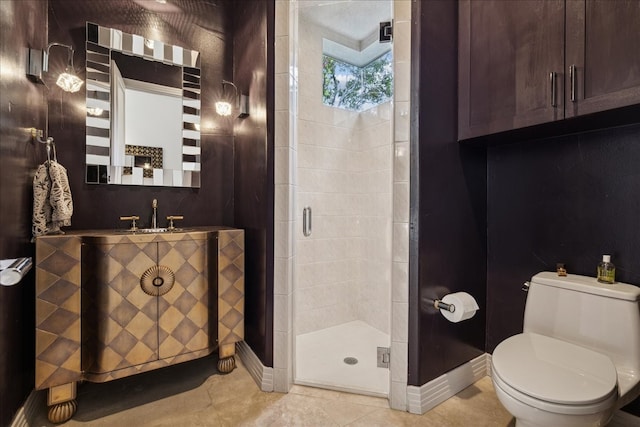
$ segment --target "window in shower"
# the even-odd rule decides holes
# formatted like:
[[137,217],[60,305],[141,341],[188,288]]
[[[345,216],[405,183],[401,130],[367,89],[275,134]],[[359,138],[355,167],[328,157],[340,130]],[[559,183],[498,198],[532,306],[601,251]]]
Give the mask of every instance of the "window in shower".
[[389,51],[363,66],[353,65],[328,55],[323,55],[323,101],[325,105],[356,111],[363,111],[372,107],[388,101],[392,98],[393,82],[392,53]]

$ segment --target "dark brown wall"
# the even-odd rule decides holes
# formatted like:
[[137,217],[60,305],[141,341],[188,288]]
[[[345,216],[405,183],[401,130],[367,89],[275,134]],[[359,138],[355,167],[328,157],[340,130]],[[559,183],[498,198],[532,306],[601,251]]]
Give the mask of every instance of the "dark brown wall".
[[[486,158],[484,149],[461,147],[457,141],[457,3],[449,1],[413,2],[413,15],[419,18],[412,37],[414,58],[420,59],[413,62],[412,137],[410,268],[409,385],[421,385],[484,353],[486,304],[485,300],[486,196]],[[448,322],[442,315],[425,301],[463,290],[474,296],[481,309],[474,318],[457,324]]]
[[[46,44],[47,22],[46,2],[35,0],[26,0],[18,2],[2,2],[0,9],[0,60],[2,67],[0,84],[0,259],[34,255],[34,248],[31,242],[32,183],[34,170],[45,158],[45,148],[31,139],[27,129],[32,127],[43,129],[45,125],[44,87],[34,85],[27,80],[25,73],[27,47],[42,49]],[[34,351],[34,275],[31,271],[20,284],[10,287],[0,286],[0,425],[7,425],[33,387],[34,379],[33,355]]]
[[[151,199],[158,198],[161,217],[170,214],[185,214],[184,225],[248,225],[247,257],[248,287],[247,306],[251,313],[247,328],[255,328],[260,332],[251,340],[264,362],[270,364],[271,352],[270,325],[272,297],[268,297],[273,269],[269,262],[273,245],[272,212],[273,140],[266,110],[273,107],[272,88],[273,52],[268,67],[265,53],[266,9],[273,22],[273,5],[258,3],[243,31],[241,44],[247,53],[236,65],[239,78],[251,87],[254,115],[236,130],[248,133],[238,141],[249,150],[240,150],[239,168],[248,175],[248,180],[239,180],[237,198],[262,196],[262,203],[242,205],[238,212],[239,224],[234,221],[234,117],[222,119],[213,112],[213,102],[222,95],[222,79],[234,80],[232,23],[238,12],[231,8],[238,3],[212,0],[184,0],[177,6],[130,0],[87,2],[52,0],[48,2],[38,0],[2,2],[2,38],[1,123],[0,218],[3,225],[0,236],[0,254],[2,258],[33,255],[31,239],[32,180],[35,169],[45,158],[44,147],[32,142],[26,130],[30,127],[45,129],[47,100],[49,109],[49,135],[55,137],[59,160],[68,170],[74,202],[72,229],[123,227],[117,218],[122,215],[139,214],[148,225]],[[44,76],[48,88],[28,82],[24,74],[27,46],[43,49],[51,41],[73,45],[77,49],[74,59],[76,71],[84,79],[84,51],[85,25],[87,21],[169,43],[192,48],[201,51],[202,85],[202,185],[200,189],[93,185],[84,184],[85,128],[85,91],[67,95],[55,86],[54,77],[66,66],[66,55],[61,48],[52,48],[49,73]],[[1,425],[7,424],[33,387],[33,300],[34,277],[32,272],[20,286],[10,288],[0,287],[0,314],[2,321],[0,335]],[[270,136],[269,152],[252,152],[251,146],[262,132],[257,145],[266,151],[267,131]],[[258,53],[257,68],[252,65],[252,53]],[[252,167],[261,158],[262,169]],[[262,185],[261,190],[253,191],[254,185]],[[251,71],[242,71],[244,66],[251,66]]]
[[[50,101],[51,134],[59,142],[59,159],[69,170],[75,209],[72,229],[121,227],[117,218],[122,215],[140,214],[143,225],[148,223],[151,212],[151,199],[158,198],[160,217],[172,214],[185,215],[182,225],[230,225],[246,229],[246,314],[245,325],[247,341],[266,366],[272,365],[273,247],[273,134],[272,130],[273,90],[273,48],[267,61],[267,24],[274,26],[274,2],[256,1],[187,0],[165,5],[131,0],[112,0],[104,2],[78,2],[74,0],[50,0],[51,40],[83,46],[85,21],[199,50],[201,54],[202,82],[202,184],[200,189],[194,189],[91,185],[84,184],[84,95],[55,94]],[[223,119],[214,112],[213,104],[223,93],[222,79],[233,81],[243,94],[250,94],[251,116],[238,120],[234,115]],[[83,49],[77,49],[76,64],[84,64]]]
[[[491,352],[504,339],[522,331],[526,293],[520,292],[521,284],[539,271],[554,271],[558,262],[565,263],[569,273],[596,276],[596,266],[603,254],[610,254],[617,268],[616,277],[618,281],[640,285],[640,125],[632,126],[490,148],[488,152],[488,236],[487,283],[489,312],[487,319],[487,351]],[[640,414],[640,401],[636,401],[635,413]]]
[[235,27],[234,36],[234,78],[240,92],[250,96],[250,117],[235,120],[234,190],[236,194],[234,214],[236,226],[245,229],[246,248],[245,261],[246,275],[245,340],[266,366],[272,366],[273,342],[273,273],[274,175],[273,171],[274,159],[273,113],[274,109],[273,82],[274,62],[274,1],[242,1],[234,4]]
[[123,215],[140,215],[142,226],[149,225],[152,199],[158,199],[160,224],[164,226],[166,215],[184,215],[183,226],[207,225],[234,225],[233,212],[233,119],[222,118],[215,113],[213,103],[222,93],[222,79],[232,80],[232,41],[225,2],[218,0],[186,0],[176,3],[137,2],[133,0],[116,0],[80,2],[75,0],[49,0],[49,41],[72,44],[76,50],[74,62],[79,76],[84,79],[85,45],[85,25],[87,21],[172,44],[198,50],[201,54],[202,83],[201,140],[202,188],[166,188],[116,185],[90,185],[84,183],[85,129],[85,90],[72,94],[62,92],[52,79],[65,66],[66,55],[62,49],[51,49],[51,71],[48,75],[49,97],[49,134],[55,138],[60,163],[67,168],[74,202],[73,229],[112,228],[125,227],[118,219]]

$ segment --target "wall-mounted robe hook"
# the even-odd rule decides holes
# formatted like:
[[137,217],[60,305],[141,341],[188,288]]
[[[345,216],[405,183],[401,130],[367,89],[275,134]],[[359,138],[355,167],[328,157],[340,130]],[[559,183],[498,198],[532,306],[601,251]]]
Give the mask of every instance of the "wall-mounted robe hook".
[[53,143],[54,139],[51,137],[47,137],[46,140],[42,139],[44,135],[44,131],[40,129],[32,128],[30,129],[31,133],[31,137],[37,141],[44,144],[49,144]]
[[43,130],[38,129],[34,128],[31,128],[31,137],[38,142],[46,145],[47,159],[51,161],[51,151],[53,146],[54,154],[54,159],[56,158],[55,151],[54,137],[48,137],[45,139],[43,139],[44,134]]

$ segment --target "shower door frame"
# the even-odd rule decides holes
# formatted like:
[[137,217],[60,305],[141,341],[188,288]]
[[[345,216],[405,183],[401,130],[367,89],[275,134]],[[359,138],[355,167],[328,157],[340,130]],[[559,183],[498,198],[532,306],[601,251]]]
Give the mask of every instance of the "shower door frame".
[[[297,14],[298,1],[275,0],[275,152],[274,165],[275,175],[274,274],[273,389],[278,392],[288,392],[293,384],[294,360],[294,315],[293,302],[295,294],[294,277],[295,251],[295,231],[301,227],[296,214],[297,163],[297,134],[296,130],[298,89],[297,80],[297,57],[298,41],[296,36],[298,28]],[[411,22],[411,0],[390,0],[393,4],[394,26],[393,59],[394,65],[393,132],[393,191],[391,286],[391,349],[389,400],[391,408],[407,411],[408,342],[409,234],[410,118]]]

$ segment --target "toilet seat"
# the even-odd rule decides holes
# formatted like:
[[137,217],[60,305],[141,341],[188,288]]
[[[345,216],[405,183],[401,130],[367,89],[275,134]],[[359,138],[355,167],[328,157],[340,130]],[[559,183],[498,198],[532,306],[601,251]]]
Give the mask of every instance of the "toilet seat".
[[617,374],[612,361],[607,356],[574,344],[534,333],[523,333],[511,337],[499,344],[494,351],[492,358],[493,377],[496,384],[511,396],[531,406],[552,412],[568,414],[586,414],[599,412],[610,408],[617,399]]

